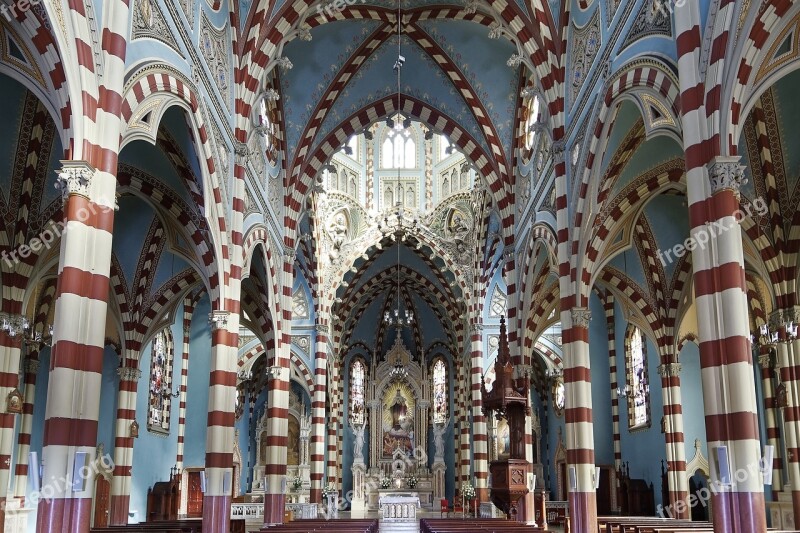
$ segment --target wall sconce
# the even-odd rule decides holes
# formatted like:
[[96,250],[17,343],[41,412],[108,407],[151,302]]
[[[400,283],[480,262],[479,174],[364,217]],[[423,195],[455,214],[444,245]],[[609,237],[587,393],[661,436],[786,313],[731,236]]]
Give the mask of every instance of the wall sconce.
[[135,420],[133,420],[130,425],[129,432],[129,436],[132,438],[138,438],[139,434],[139,423]]

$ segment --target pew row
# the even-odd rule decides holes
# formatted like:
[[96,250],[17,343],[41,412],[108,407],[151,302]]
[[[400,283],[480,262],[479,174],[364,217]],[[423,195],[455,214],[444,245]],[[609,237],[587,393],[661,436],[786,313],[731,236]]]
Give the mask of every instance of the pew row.
[[517,522],[501,519],[445,519],[441,518],[437,519],[429,519],[425,518],[420,520],[420,533],[451,533],[484,532],[488,533],[492,532],[501,533],[530,533],[543,532],[544,530],[540,528],[525,525]]

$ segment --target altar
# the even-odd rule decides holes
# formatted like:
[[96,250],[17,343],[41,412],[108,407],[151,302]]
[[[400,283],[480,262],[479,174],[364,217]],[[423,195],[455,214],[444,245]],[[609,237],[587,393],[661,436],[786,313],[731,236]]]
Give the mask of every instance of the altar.
[[379,490],[379,501],[380,519],[383,521],[416,521],[416,512],[420,505],[420,498],[416,492],[399,492],[391,490]]

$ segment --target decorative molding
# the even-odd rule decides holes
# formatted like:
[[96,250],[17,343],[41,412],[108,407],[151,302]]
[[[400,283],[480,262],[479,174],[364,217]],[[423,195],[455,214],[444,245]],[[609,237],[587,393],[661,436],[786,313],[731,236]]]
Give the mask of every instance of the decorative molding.
[[570,310],[572,322],[573,327],[588,328],[591,317],[591,312],[588,308],[580,307],[575,307]]
[[142,372],[139,368],[125,367],[119,367],[116,372],[119,377],[121,381],[130,381],[137,382],[141,376]]
[[679,363],[667,363],[665,364],[659,365],[657,370],[660,377],[674,377],[679,376],[683,366]]
[[221,311],[212,311],[209,315],[209,323],[212,327],[212,331],[216,331],[221,329],[225,329],[227,326],[230,313],[229,311]]
[[740,156],[728,157],[718,156],[708,165],[708,169],[711,186],[712,194],[725,190],[732,190],[738,197],[741,186],[747,183],[747,179],[744,176],[744,170],[745,166],[739,163]]
[[136,0],[132,9],[132,18],[131,41],[139,39],[148,38],[156,40],[163,43],[182,55],[181,51],[176,40],[174,38],[174,33],[170,27],[166,23],[164,16],[156,2],[151,0]]
[[89,199],[91,181],[96,170],[86,161],[61,160],[60,162],[62,166],[61,170],[57,171],[58,176],[54,187],[61,192],[63,201],[66,202],[70,195],[78,195]]
[[23,367],[25,373],[38,374],[40,366],[40,360],[28,358],[24,360]]
[[593,63],[601,47],[600,11],[598,8],[595,13],[588,23],[581,28],[574,27],[571,54],[572,62],[570,99],[571,103],[575,101],[582,87],[584,87],[587,74],[592,68]]
[[627,35],[620,49],[624,49],[635,42],[646,37],[655,35],[672,36],[671,21],[664,4],[661,0],[646,0],[641,6]]
[[772,364],[772,353],[766,353],[758,355],[758,363],[762,369],[769,369]]

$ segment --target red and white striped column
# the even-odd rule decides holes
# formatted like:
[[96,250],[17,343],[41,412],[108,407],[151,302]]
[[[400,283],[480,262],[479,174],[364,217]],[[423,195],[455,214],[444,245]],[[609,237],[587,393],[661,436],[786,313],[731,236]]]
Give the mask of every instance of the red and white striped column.
[[11,472],[11,458],[14,445],[14,438],[16,414],[8,409],[5,400],[13,390],[18,392],[17,388],[19,384],[19,369],[21,353],[21,344],[24,318],[18,312],[21,308],[21,303],[4,300],[3,305],[3,310],[0,314],[0,321],[9,326],[8,330],[0,330],[0,397],[4,402],[0,407],[0,533],[4,532],[5,511],[7,495]]
[[[687,148],[687,178],[691,233],[696,242],[708,242],[708,246],[696,247],[693,253],[694,276],[700,346],[700,356],[709,454],[713,457],[725,447],[733,482],[712,495],[712,510],[715,531],[735,533],[765,531],[766,519],[762,477],[758,469],[761,456],[752,354],[750,341],[747,294],[741,232],[736,216],[739,207],[738,190],[743,178],[743,168],[738,162],[738,157],[717,157],[706,166],[694,166],[696,154]],[[720,475],[716,468],[712,470],[712,483],[719,483]],[[693,101],[691,94],[688,101],[681,103],[690,108]],[[725,232],[711,231],[718,226],[727,228]]]
[[327,471],[326,473],[327,483],[336,486],[338,482],[337,466],[338,426],[338,416],[336,394],[336,384],[339,379],[339,365],[332,361],[333,364],[328,365],[328,402],[330,409],[328,413],[327,432]]
[[295,250],[288,246],[284,246],[281,286],[282,290],[279,307],[281,315],[276,334],[276,349],[268,389],[267,412],[267,458],[265,466],[266,485],[264,500],[264,525],[282,524],[284,519],[286,487],[288,428],[288,413],[290,389],[290,349],[291,339],[290,330],[292,305],[291,298],[294,270]]
[[777,498],[777,493],[783,491],[783,474],[782,447],[780,429],[778,425],[777,408],[773,378],[773,367],[775,359],[774,347],[766,346],[761,346],[758,360],[761,376],[767,444],[773,446],[774,451],[772,467],[772,488],[773,500]]
[[778,336],[778,342],[776,346],[777,358],[782,386],[785,387],[786,404],[783,409],[784,437],[787,456],[788,479],[791,492],[795,521],[800,517],[800,474],[800,402],[797,394],[798,380],[797,358],[794,349],[794,343],[787,333],[786,323],[791,320],[789,313],[780,310],[772,315],[772,321],[777,328]]
[[[594,533],[597,528],[597,511],[595,485],[595,462],[592,408],[590,363],[588,326],[591,318],[590,309],[583,307],[575,307],[561,312],[562,324],[567,324],[562,333],[564,351],[565,415],[567,458],[568,469],[575,471],[567,476],[569,491],[569,513],[573,533]],[[569,486],[569,479],[575,479],[575,486]]]
[[310,478],[311,482],[310,503],[322,504],[322,493],[325,462],[325,424],[326,412],[325,408],[327,389],[327,367],[328,329],[326,323],[319,321],[316,325],[315,354],[314,387],[311,407],[312,427],[310,442],[310,459],[311,465]]
[[467,368],[466,364],[461,364],[460,380],[462,384],[460,396],[461,410],[461,417],[460,434],[458,446],[460,463],[460,482],[456,488],[460,491],[462,483],[471,482],[470,475],[471,447],[470,438],[471,430],[471,426],[469,418],[468,399],[471,399],[470,388],[466,385],[472,382],[468,375],[472,372]]
[[26,495],[29,466],[29,456],[32,430],[33,426],[33,415],[37,376],[40,364],[38,358],[38,350],[33,350],[23,362],[24,402],[20,422],[20,430],[18,435],[14,487],[14,496],[23,502]]
[[684,519],[690,519],[690,508],[688,504],[689,492],[688,480],[686,474],[686,461],[680,380],[681,364],[674,361],[674,357],[666,357],[667,361],[658,367],[658,372],[661,377],[663,404],[664,428],[668,469],[667,473],[669,494],[670,514],[673,518]]
[[489,494],[487,485],[488,475],[488,438],[486,420],[482,407],[482,393],[481,389],[483,373],[483,353],[482,338],[483,324],[475,321],[471,327],[471,365],[470,394],[472,418],[473,458],[473,475],[475,479],[477,502],[484,502],[489,501]]
[[608,332],[608,343],[610,374],[611,400],[612,428],[615,472],[621,471],[622,465],[622,457],[620,425],[619,397],[617,391],[619,386],[618,381],[618,373],[616,347],[614,300],[613,293],[607,292],[603,302],[607,328]]
[[71,479],[75,461],[84,452],[91,462],[95,457],[103,360],[116,185],[116,155],[110,151],[107,157],[102,158],[104,166],[95,171],[88,163],[80,161],[64,161],[58,180],[65,202],[66,228],[62,236],[59,275],[56,294],[53,342],[45,417],[42,459],[44,464],[42,488],[53,494],[52,498],[40,500],[38,506],[37,533],[88,532],[91,517],[93,474],[76,487],[59,480]]
[[109,506],[109,525],[114,526],[127,525],[130,501],[134,438],[131,433],[131,427],[136,417],[137,385],[142,373],[138,366],[138,354],[129,354],[125,359],[124,365],[117,369],[119,384],[117,400],[117,415],[115,427],[114,456],[114,475],[111,481],[111,492]]
[[233,463],[235,407],[237,372],[239,314],[224,310],[214,310],[209,317],[211,326],[212,348],[207,425],[205,467],[206,487],[203,503],[203,526],[216,533],[225,533],[229,531],[233,481]]
[[183,470],[184,464],[185,435],[186,415],[186,408],[188,384],[188,367],[190,351],[190,342],[191,324],[194,311],[195,299],[194,295],[187,295],[183,301],[183,344],[181,370],[179,388],[179,415],[177,431],[176,466],[179,472]]

